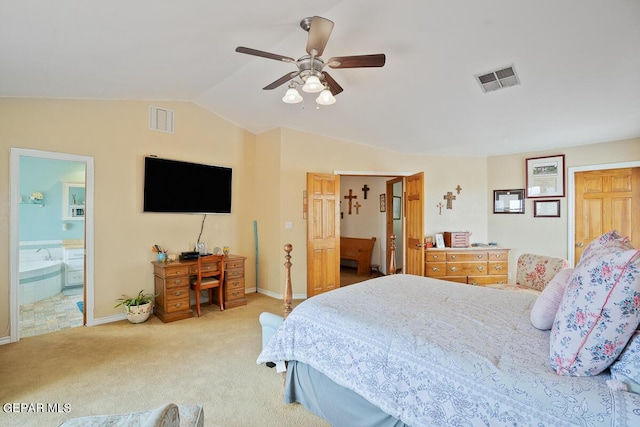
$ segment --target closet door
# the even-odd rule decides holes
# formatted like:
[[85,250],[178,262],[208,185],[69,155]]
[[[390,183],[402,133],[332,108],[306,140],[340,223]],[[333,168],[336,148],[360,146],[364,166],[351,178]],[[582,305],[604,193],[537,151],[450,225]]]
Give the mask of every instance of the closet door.
[[421,171],[420,173],[407,177],[406,182],[406,248],[405,252],[406,256],[406,269],[405,273],[424,276],[425,256],[423,245],[424,239],[424,175]]

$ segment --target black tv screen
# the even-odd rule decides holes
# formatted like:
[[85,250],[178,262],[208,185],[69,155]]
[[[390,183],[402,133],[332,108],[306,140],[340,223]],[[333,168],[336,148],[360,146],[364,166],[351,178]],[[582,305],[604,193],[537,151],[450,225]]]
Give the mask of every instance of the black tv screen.
[[149,156],[145,158],[144,177],[144,192],[143,212],[210,214],[223,213],[231,213],[232,189],[232,168],[171,160]]

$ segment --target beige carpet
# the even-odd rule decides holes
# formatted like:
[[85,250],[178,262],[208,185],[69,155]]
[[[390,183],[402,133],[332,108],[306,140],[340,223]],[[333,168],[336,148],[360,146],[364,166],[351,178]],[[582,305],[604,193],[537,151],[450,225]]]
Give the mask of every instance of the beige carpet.
[[261,328],[257,317],[264,311],[282,314],[282,301],[259,294],[247,294],[248,305],[219,312],[216,306],[203,305],[203,316],[165,324],[153,315],[146,323],[135,325],[125,321],[87,328],[81,327],[23,339],[15,343],[0,346],[0,403],[68,404],[69,413],[32,412],[22,413],[0,412],[0,426],[55,426],[67,419],[87,415],[121,413],[155,408],[169,402],[180,404],[203,404],[206,426],[326,426],[330,425],[299,405],[282,403],[283,379],[275,370],[254,363],[261,348]]

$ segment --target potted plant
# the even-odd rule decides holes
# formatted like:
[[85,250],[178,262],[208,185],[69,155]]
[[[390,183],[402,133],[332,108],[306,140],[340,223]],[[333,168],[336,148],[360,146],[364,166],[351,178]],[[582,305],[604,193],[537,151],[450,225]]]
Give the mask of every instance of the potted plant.
[[144,290],[141,290],[136,297],[131,297],[124,295],[116,301],[119,303],[114,306],[115,307],[123,306],[128,320],[132,323],[141,323],[147,320],[151,313],[153,302],[155,295],[148,293],[144,293]]

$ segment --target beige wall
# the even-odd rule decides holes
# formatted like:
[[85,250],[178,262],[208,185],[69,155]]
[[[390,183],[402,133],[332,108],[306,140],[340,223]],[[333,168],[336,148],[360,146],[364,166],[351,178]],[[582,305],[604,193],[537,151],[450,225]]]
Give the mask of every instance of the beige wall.
[[[185,102],[152,102],[158,106],[175,110],[175,134],[149,131],[148,126],[148,101],[99,101],[0,99],[0,170],[0,299],[0,338],[9,333],[9,161],[10,147],[61,152],[94,157],[95,171],[95,319],[121,312],[113,307],[120,294],[134,294],[143,289],[153,289],[151,245],[155,243],[176,252],[189,250],[199,235],[202,215],[142,214],[143,157],[150,154],[175,159],[233,167],[233,215],[211,215],[207,217],[202,238],[210,247],[230,245],[232,252],[248,256],[247,265],[253,266],[253,215],[255,211],[255,136],[191,103]],[[247,268],[247,288],[255,287],[254,268]]]
[[[502,246],[510,248],[510,269],[512,280],[515,280],[515,262],[521,253],[530,252],[568,258],[568,197],[561,198],[561,218],[533,218],[533,199],[525,199],[525,214],[489,214],[488,233],[490,239],[497,242]],[[565,154],[565,168],[582,166],[636,161],[640,160],[640,139],[629,140],[573,147],[558,150],[491,157],[487,158],[488,175],[487,202],[492,211],[493,190],[526,188],[526,174],[525,170],[526,158],[552,155]]]
[[[200,230],[201,215],[142,214],[143,155],[150,155],[234,167],[233,214],[207,216],[203,237],[210,247],[229,245],[232,252],[247,256],[246,288],[251,291],[256,285],[253,221],[258,223],[259,244],[258,284],[262,292],[281,297],[284,280],[284,243],[293,243],[292,280],[295,296],[306,296],[306,223],[302,215],[302,195],[306,188],[306,172],[363,171],[425,173],[425,235],[446,231],[471,231],[471,242],[495,241],[512,249],[511,266],[518,254],[526,250],[566,257],[567,214],[566,198],[562,199],[561,219],[533,218],[531,201],[527,201],[526,215],[492,215],[492,189],[524,188],[524,159],[531,156],[566,153],[568,166],[640,160],[640,139],[572,148],[546,153],[530,153],[486,158],[476,157],[443,157],[401,154],[289,129],[278,129],[256,136],[189,102],[155,102],[151,104],[175,110],[175,135],[148,131],[148,101],[101,101],[0,99],[0,164],[4,165],[0,181],[0,338],[9,334],[9,152],[11,147],[61,152],[94,157],[95,170],[95,319],[119,313],[113,306],[119,295],[152,287],[151,245],[157,243],[177,253],[191,248]],[[457,196],[452,209],[439,211],[437,206],[449,190]],[[292,222],[292,229],[286,229],[284,222]],[[454,190],[459,184],[462,189],[459,195]]]

